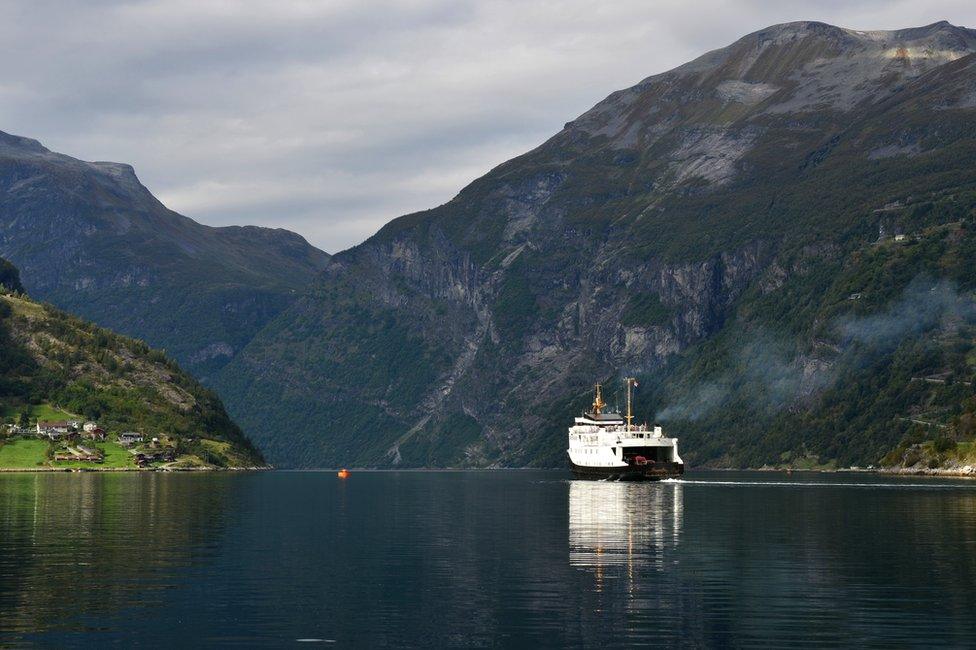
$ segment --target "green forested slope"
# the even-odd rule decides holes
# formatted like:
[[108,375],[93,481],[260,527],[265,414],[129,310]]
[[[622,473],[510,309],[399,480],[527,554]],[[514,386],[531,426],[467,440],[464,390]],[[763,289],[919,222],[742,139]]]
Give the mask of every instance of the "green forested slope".
[[[247,467],[263,465],[262,457],[227,415],[219,399],[184,372],[164,354],[138,341],[120,336],[50,307],[0,288],[0,414],[8,424],[33,425],[35,419],[63,419],[65,413],[96,422],[113,438],[123,431],[137,431],[148,438],[157,437],[174,447],[180,457],[192,458],[204,465]],[[3,438],[7,432],[4,426],[0,444],[21,444]]]
[[[780,465],[877,465],[898,443],[940,439],[969,440],[973,433],[967,414],[972,412],[976,369],[976,264],[976,211],[968,198],[969,213],[964,220],[920,228],[901,241],[890,239],[864,245],[827,267],[810,267],[789,284],[788,293],[754,291],[744,298],[720,335],[678,356],[646,398],[658,407],[658,416],[684,437],[689,452],[697,462],[737,466]],[[891,456],[886,464],[900,462]]]

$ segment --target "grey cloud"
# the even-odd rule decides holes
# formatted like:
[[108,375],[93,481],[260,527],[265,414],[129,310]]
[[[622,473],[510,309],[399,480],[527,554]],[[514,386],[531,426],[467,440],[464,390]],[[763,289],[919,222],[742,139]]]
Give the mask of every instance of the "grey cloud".
[[606,95],[769,24],[798,19],[816,19],[857,28],[886,28],[925,24],[944,18],[961,25],[976,22],[973,3],[945,0],[924,3],[880,0],[829,1],[812,6],[798,0],[741,0],[731,3],[627,0],[598,4],[581,0],[334,0],[322,2],[175,0],[55,2],[0,2],[0,129],[37,138],[53,149],[88,160],[115,160],[134,164],[143,182],[173,209],[210,224],[251,223],[292,228],[331,252],[363,240],[392,217],[447,202],[466,183],[510,157],[534,147]]

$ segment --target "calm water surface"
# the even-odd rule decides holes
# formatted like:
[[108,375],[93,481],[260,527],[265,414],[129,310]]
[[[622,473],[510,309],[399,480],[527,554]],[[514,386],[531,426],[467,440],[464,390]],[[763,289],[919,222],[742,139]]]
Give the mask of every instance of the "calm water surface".
[[701,473],[675,483],[629,484],[569,481],[563,472],[359,472],[343,483],[332,472],[171,475],[48,474],[0,475],[0,645],[294,645],[299,642],[337,646],[679,646],[694,647],[858,646],[896,647],[973,646],[976,637],[976,482],[844,475],[786,475],[754,473]]

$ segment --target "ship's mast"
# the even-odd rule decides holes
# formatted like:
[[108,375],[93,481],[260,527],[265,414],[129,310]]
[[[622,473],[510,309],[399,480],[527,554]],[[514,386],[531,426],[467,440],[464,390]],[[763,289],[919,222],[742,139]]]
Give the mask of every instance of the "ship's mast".
[[627,413],[626,417],[627,423],[627,432],[632,430],[632,388],[637,379],[630,377],[625,378],[627,388]]
[[603,408],[606,405],[602,398],[601,384],[597,383],[595,386],[595,398],[592,407],[594,415],[600,415]]

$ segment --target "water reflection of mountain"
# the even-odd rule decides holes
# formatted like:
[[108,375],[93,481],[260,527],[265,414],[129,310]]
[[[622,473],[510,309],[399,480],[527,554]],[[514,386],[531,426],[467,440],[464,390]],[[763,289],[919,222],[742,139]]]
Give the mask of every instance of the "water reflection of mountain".
[[73,635],[89,624],[78,619],[105,621],[128,611],[129,615],[159,606],[177,580],[175,573],[206,561],[215,537],[223,530],[231,481],[222,476],[198,476],[92,473],[88,474],[13,474],[0,477],[0,613],[0,640],[46,633]]
[[680,540],[683,512],[683,485],[674,483],[659,484],[573,481],[569,490],[569,559],[572,566],[593,568],[599,572],[605,568],[618,565],[627,567],[628,571],[652,569],[659,571],[663,569],[672,551],[677,547]]

